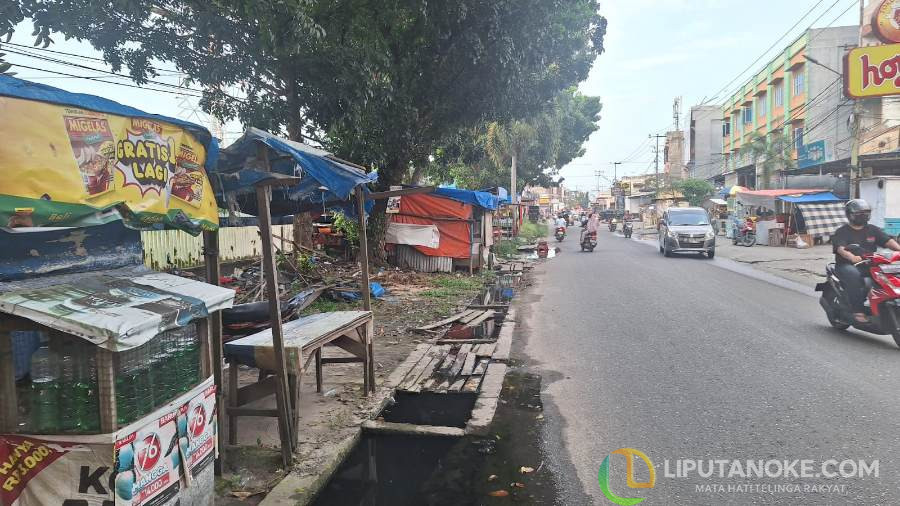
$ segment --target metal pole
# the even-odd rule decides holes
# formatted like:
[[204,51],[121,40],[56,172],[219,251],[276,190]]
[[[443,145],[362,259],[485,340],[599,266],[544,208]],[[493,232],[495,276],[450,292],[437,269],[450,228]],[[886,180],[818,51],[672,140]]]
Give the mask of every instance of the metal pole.
[[514,150],[511,156],[511,173],[510,196],[510,201],[515,214],[513,222],[512,232],[514,237],[518,235],[518,227],[519,211],[517,195],[517,155]]
[[[860,119],[862,111],[862,107],[861,99],[855,99],[853,109],[853,130],[851,140],[851,158],[849,172],[850,188],[849,190],[851,198],[858,198],[858,178],[861,171],[859,164],[860,141],[859,137],[860,123]],[[859,17],[860,29],[863,25],[865,0],[860,0],[859,9]],[[861,28],[858,38],[858,46],[862,47],[863,43]]]
[[656,142],[655,151],[655,184],[657,191],[660,187],[659,182],[659,139],[666,136],[657,134],[651,134],[647,137],[651,138],[655,138]]

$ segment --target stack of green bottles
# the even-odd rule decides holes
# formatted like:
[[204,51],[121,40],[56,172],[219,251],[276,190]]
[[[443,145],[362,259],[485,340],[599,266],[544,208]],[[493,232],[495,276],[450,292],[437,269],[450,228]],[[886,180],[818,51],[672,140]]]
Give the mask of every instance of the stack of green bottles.
[[91,350],[93,346],[65,343],[51,350],[47,340],[31,357],[31,384],[27,391],[20,390],[20,393],[28,396],[28,401],[23,404],[28,406],[27,419],[24,425],[30,432],[45,434],[66,433],[95,433],[99,431],[99,411],[98,388],[95,363]]
[[117,420],[119,426],[124,426],[137,420],[178,397],[198,384],[200,379],[200,344],[195,325],[191,324],[185,327],[173,329],[160,334],[142,346],[121,353],[116,378]]

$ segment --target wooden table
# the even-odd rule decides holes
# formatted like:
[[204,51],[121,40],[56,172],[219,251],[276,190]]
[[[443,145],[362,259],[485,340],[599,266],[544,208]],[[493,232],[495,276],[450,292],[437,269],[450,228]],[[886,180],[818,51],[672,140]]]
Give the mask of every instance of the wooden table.
[[[372,350],[372,331],[373,317],[371,311],[339,311],[311,315],[283,324],[285,352],[290,386],[292,428],[297,431],[300,409],[300,378],[314,360],[317,392],[322,392],[322,364],[357,362],[363,363],[363,381],[365,394],[374,391],[374,360]],[[240,416],[256,416],[279,417],[277,409],[258,409],[242,407],[247,404],[275,393],[277,377],[261,374],[257,382],[242,387],[238,385],[238,364],[259,368],[263,372],[274,370],[277,365],[273,347],[271,328],[258,333],[226,343],[224,347],[225,358],[229,363],[229,388],[227,414],[229,422],[229,444],[235,444],[237,437],[236,418]],[[334,345],[350,353],[353,357],[322,358],[322,348],[326,345]]]

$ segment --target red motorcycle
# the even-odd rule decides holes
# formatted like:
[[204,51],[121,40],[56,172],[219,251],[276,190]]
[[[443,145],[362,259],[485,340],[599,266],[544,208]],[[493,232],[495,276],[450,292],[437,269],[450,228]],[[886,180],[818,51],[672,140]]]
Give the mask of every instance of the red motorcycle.
[[555,230],[555,237],[558,242],[562,242],[565,238],[566,234],[566,227],[558,226],[557,226]]
[[[868,305],[867,310],[870,314],[867,322],[857,321],[847,295],[834,271],[834,264],[829,264],[826,269],[827,281],[816,285],[815,291],[823,292],[820,301],[830,324],[837,329],[844,330],[852,326],[860,330],[880,335],[891,335],[899,347],[900,345],[900,253],[895,253],[889,258],[879,254],[861,253],[864,260],[857,265],[868,265],[870,276],[865,278],[868,294]],[[859,250],[859,245],[851,245],[846,248],[858,255],[854,249]]]
[[743,222],[740,225],[735,227],[733,234],[733,244],[738,245],[739,244],[748,247],[754,246],[757,240],[756,233],[756,225],[754,221],[748,218]]

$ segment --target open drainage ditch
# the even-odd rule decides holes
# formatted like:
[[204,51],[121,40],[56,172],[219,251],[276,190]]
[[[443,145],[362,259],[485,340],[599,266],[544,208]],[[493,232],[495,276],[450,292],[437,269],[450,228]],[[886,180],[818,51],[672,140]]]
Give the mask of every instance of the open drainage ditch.
[[[385,506],[428,505],[434,506],[471,504],[476,503],[476,493],[472,487],[479,468],[478,462],[490,451],[494,442],[493,438],[402,435],[364,431],[360,440],[315,499],[314,506],[347,505]],[[477,399],[477,393],[424,393],[395,392],[394,401],[377,416],[387,422],[434,426],[465,428]],[[472,304],[486,304],[509,301],[514,295],[513,280],[511,276],[485,288]],[[498,330],[491,326],[492,332],[495,338]]]
[[380,416],[388,422],[408,423],[418,425],[442,426],[464,428],[471,415],[477,397],[476,393],[455,393],[449,394],[396,392],[394,398],[396,402],[384,409]]

